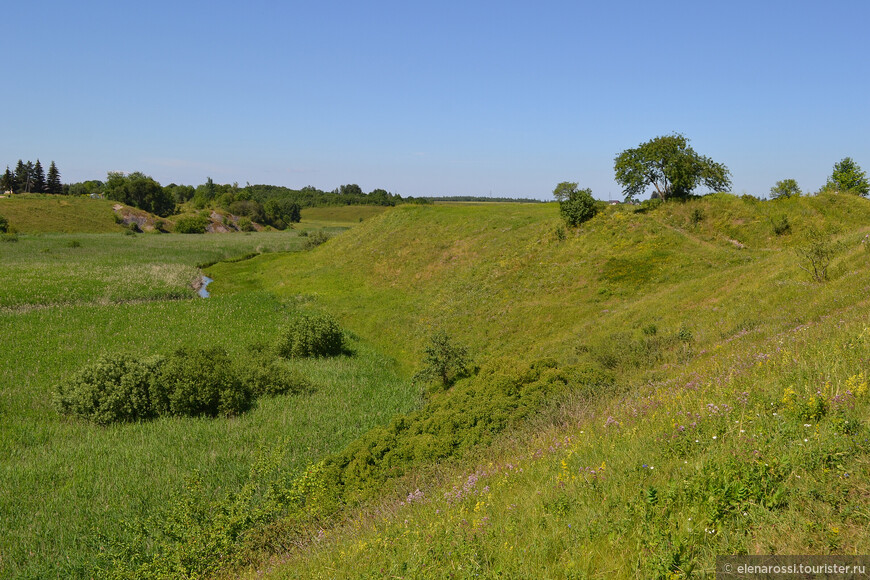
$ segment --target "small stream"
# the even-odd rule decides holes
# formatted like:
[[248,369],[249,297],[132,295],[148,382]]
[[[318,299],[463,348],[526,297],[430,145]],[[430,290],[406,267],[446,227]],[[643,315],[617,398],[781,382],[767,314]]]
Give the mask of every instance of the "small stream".
[[207,289],[207,286],[214,280],[208,276],[202,275],[202,281],[201,285],[198,290],[199,297],[206,298],[210,297],[210,293]]

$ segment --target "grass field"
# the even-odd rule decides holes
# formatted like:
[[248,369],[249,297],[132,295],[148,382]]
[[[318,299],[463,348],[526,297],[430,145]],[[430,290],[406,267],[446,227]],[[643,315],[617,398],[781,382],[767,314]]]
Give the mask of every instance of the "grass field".
[[294,231],[222,235],[141,234],[137,235],[77,234],[54,234],[20,235],[15,243],[0,243],[0,256],[4,269],[3,291],[0,295],[0,307],[28,307],[62,303],[98,302],[103,303],[144,300],[189,298],[195,295],[192,284],[200,275],[197,265],[241,257],[255,253],[292,251],[300,249],[305,241]]
[[1,244],[4,276],[0,314],[0,442],[0,577],[89,577],[95,557],[103,546],[98,537],[125,538],[123,521],[134,522],[161,509],[189,476],[200,473],[205,493],[222,495],[245,480],[257,455],[280,446],[283,467],[291,473],[346,444],[358,434],[417,404],[417,395],[398,374],[395,362],[361,343],[351,342],[356,355],[321,361],[299,361],[296,366],[317,385],[313,394],[261,399],[253,410],[235,419],[167,419],[105,428],[60,417],[50,403],[55,384],[103,353],[167,353],[180,346],[222,346],[234,354],[256,340],[270,340],[295,308],[265,294],[198,299],[189,285],[199,274],[195,264],[257,252],[298,249],[301,240],[295,232],[220,236],[144,235],[21,235],[17,243]]
[[346,227],[357,224],[365,220],[388,211],[389,207],[364,205],[366,206],[337,206],[304,208],[301,213],[302,220],[299,226],[303,228],[314,227]]
[[[870,201],[850,196],[828,195],[773,202],[718,195],[638,212],[633,207],[612,207],[576,230],[563,230],[555,204],[453,204],[393,208],[375,215],[343,214],[334,207],[303,215],[303,223],[350,228],[319,247],[297,252],[303,239],[295,233],[217,236],[20,236],[18,244],[0,244],[4,265],[19,269],[3,285],[0,411],[0,575],[18,577],[88,576],[118,542],[129,541],[129,561],[144,562],[135,574],[221,569],[214,547],[198,546],[216,538],[247,545],[223,554],[258,577],[264,567],[277,577],[529,577],[679,577],[710,569],[716,553],[867,553],[865,530],[870,521],[868,418],[870,256],[863,243],[870,221]],[[319,385],[314,393],[261,400],[254,410],[234,419],[169,419],[105,428],[60,418],[49,405],[53,384],[103,352],[160,353],[184,345],[221,345],[232,353],[278,329],[296,309],[331,312],[352,335],[353,356],[295,363]],[[486,368],[513,369],[550,356],[570,389],[547,401],[520,397],[532,380],[496,373],[472,378],[423,399],[411,380],[433,330],[444,330]],[[126,264],[196,274],[195,265],[263,250],[276,250],[247,260],[210,265],[212,299],[168,300],[178,288],[190,295],[188,273],[155,285],[149,274],[135,279],[112,300],[100,292]],[[821,228],[840,245],[826,283],[812,282],[795,251],[810,226]],[[172,505],[197,471],[204,487],[175,521],[179,538],[142,538],[120,522],[141,527]],[[225,518],[227,506],[246,506],[246,488],[281,507],[263,529]],[[531,418],[521,423],[468,425],[449,409],[477,411],[488,403],[495,414],[527,404]],[[282,475],[262,488],[248,488],[252,465],[277,447]],[[384,482],[360,505],[350,484],[368,473]],[[463,436],[464,429],[488,445],[450,450],[439,434]],[[593,392],[572,376],[612,376],[613,386]],[[153,568],[137,554],[158,551]],[[329,481],[342,481],[340,490],[317,487]],[[405,457],[386,453],[404,444]],[[475,392],[500,394],[482,402]],[[791,227],[777,236],[784,217]]]

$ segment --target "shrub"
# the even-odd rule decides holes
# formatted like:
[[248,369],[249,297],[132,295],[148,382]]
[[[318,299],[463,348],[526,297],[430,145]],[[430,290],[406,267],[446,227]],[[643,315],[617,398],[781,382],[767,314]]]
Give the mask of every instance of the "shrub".
[[71,240],[66,243],[66,247],[71,248],[76,248],[81,247],[81,243],[77,240]]
[[143,361],[126,354],[114,356],[102,356],[93,364],[82,369],[57,388],[54,399],[55,407],[63,414],[78,416],[102,425],[117,422],[142,420],[156,416],[157,412],[154,407],[155,378],[164,360],[158,357]]
[[279,335],[276,345],[276,350],[279,355],[285,358],[331,356],[341,354],[344,347],[344,334],[337,322],[327,314],[303,314],[295,317],[286,328]]
[[298,370],[293,368],[284,360],[276,359],[273,351],[265,346],[259,344],[251,346],[246,356],[236,363],[237,375],[244,387],[250,391],[254,397],[267,396],[306,392],[312,390],[312,385]]
[[787,234],[791,232],[791,226],[787,216],[785,214],[779,218],[773,219],[771,220],[773,228],[775,235],[779,236]]
[[16,233],[2,233],[4,234],[0,234],[0,239],[4,242],[16,242],[18,241],[18,237]]
[[201,234],[205,233],[210,220],[203,216],[185,216],[180,218],[176,221],[174,230],[176,233],[193,234]]
[[247,232],[256,231],[250,218],[245,217],[241,217],[238,222],[238,227],[240,231]]
[[811,275],[816,282],[822,282],[828,279],[828,269],[833,258],[840,248],[839,244],[833,241],[831,234],[822,231],[814,227],[810,227],[804,234],[801,243],[795,249],[799,259],[799,267]]
[[206,349],[179,349],[165,360],[156,383],[157,387],[154,394],[155,410],[160,414],[167,414],[189,416],[233,416],[249,408],[252,402],[252,392],[236,375],[234,366],[226,352],[219,347]]
[[321,230],[314,230],[316,231],[309,232],[305,234],[307,238],[303,246],[303,249],[311,249],[320,245],[324,243],[330,239],[330,237],[325,231]]
[[457,385],[450,393],[437,394],[422,408],[409,414],[396,416],[387,427],[376,427],[352,443],[341,452],[325,459],[326,488],[339,490],[348,501],[373,496],[389,478],[399,477],[415,466],[452,457],[458,457],[475,445],[491,443],[498,433],[539,412],[546,406],[571,393],[572,387],[584,393],[597,391],[594,381],[607,380],[604,375],[570,367],[560,369],[552,359],[544,359],[527,366],[510,360],[501,359],[488,364],[478,375]]
[[703,210],[700,208],[693,208],[690,218],[690,221],[693,226],[697,225],[704,220],[705,216]]
[[469,360],[466,346],[454,344],[450,337],[443,331],[438,331],[431,338],[425,349],[426,355],[423,362],[424,366],[414,377],[415,382],[420,381],[424,383],[434,383],[443,388],[448,388],[458,379],[468,374]]
[[560,213],[568,226],[577,226],[587,221],[595,216],[598,211],[598,207],[596,202],[592,195],[591,189],[577,189],[577,184],[565,182],[558,185],[554,194],[559,201]]
[[8,230],[9,226],[8,221],[4,216],[0,215],[0,233],[6,233]]

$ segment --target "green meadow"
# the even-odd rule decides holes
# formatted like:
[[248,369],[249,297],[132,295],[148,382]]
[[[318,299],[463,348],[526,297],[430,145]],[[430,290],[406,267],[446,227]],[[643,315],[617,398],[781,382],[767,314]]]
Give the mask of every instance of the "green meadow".
[[225,420],[166,418],[144,423],[101,427],[59,416],[51,403],[55,385],[101,355],[120,353],[166,354],[180,347],[223,347],[233,355],[256,341],[269,341],[296,309],[265,293],[200,299],[190,284],[201,275],[197,265],[259,253],[297,251],[305,239],[290,231],[212,236],[91,234],[20,234],[16,242],[0,244],[4,281],[0,298],[0,442],[0,569],[3,577],[89,577],[106,536],[123,542],[128,524],[155,512],[192,476],[200,477],[206,494],[221,494],[240,486],[257,457],[282,445],[282,468],[294,473],[328,452],[335,451],[365,430],[414,405],[417,397],[400,378],[393,360],[352,339],[352,355],[317,361],[301,360],[293,364],[315,385],[311,393],[261,399],[250,412]]
[[[626,578],[711,576],[716,554],[759,553],[866,554],[870,510],[868,422],[870,418],[870,321],[868,317],[870,202],[857,196],[829,194],[772,201],[718,194],[656,206],[612,206],[578,228],[565,228],[555,204],[441,204],[422,206],[305,209],[297,231],[195,236],[106,233],[18,235],[18,242],[1,242],[0,333],[0,575],[12,577],[143,577],[408,578],[479,577]],[[55,385],[104,353],[166,354],[177,348],[219,346],[236,356],[258,341],[271,341],[294,312],[328,312],[344,327],[350,349],[339,357],[291,361],[314,385],[312,392],[259,399],[253,409],[234,418],[167,418],[102,427],[59,415],[51,403]],[[429,389],[413,380],[436,330],[467,348],[474,365],[449,388]],[[837,249],[826,282],[812,281],[798,252],[814,227]],[[312,249],[299,232],[326,228],[335,235]],[[192,287],[203,266],[213,297],[198,299]]]

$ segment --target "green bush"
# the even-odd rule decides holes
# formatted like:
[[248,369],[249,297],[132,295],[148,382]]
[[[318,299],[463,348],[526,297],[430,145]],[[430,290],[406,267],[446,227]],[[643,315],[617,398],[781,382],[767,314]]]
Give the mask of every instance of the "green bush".
[[332,356],[341,354],[344,348],[344,334],[337,322],[330,316],[326,314],[303,314],[295,317],[286,328],[279,335],[276,345],[276,350],[279,355],[286,358]]
[[217,347],[205,349],[180,349],[167,358],[156,382],[157,387],[154,398],[156,411],[160,414],[166,414],[186,416],[230,416],[238,414],[248,409],[252,402],[252,392],[236,375],[234,365],[225,351]]
[[325,488],[339,490],[347,502],[374,496],[385,482],[423,464],[459,456],[476,445],[491,443],[497,434],[540,411],[574,390],[585,395],[597,392],[613,383],[608,375],[588,368],[568,367],[559,369],[553,359],[544,359],[528,365],[501,358],[487,365],[474,377],[459,383],[448,392],[436,394],[424,407],[407,415],[397,415],[387,427],[376,427],[352,443],[340,453],[327,458],[324,463]]
[[255,397],[307,392],[312,390],[312,385],[298,370],[291,367],[286,361],[275,358],[275,354],[269,349],[263,345],[253,345],[245,357],[236,362],[237,375],[244,387],[250,391]]
[[61,413],[81,417],[102,425],[118,422],[144,420],[154,417],[157,413],[154,406],[155,380],[163,361],[160,357],[143,361],[125,353],[117,356],[102,356],[93,364],[82,369],[65,382],[58,386],[54,399],[55,406]]
[[781,217],[777,218],[771,220],[773,228],[775,235],[779,236],[787,234],[791,232],[791,226],[787,216],[783,214]]
[[560,213],[568,226],[576,226],[593,218],[598,213],[598,205],[593,197],[590,189],[583,189],[572,192],[567,199],[559,201]]
[[307,238],[303,246],[303,249],[309,250],[322,244],[329,240],[330,236],[322,230],[317,230],[306,233],[305,235]]
[[441,388],[449,388],[457,379],[467,375],[470,363],[466,346],[455,344],[445,332],[439,330],[431,338],[425,349],[424,367],[413,377],[415,382],[419,381],[425,383],[435,383]]
[[162,415],[191,416],[232,416],[247,410],[256,396],[261,396],[309,392],[314,388],[309,381],[285,361],[277,359],[274,351],[262,346],[252,346],[247,355],[233,362],[222,348],[180,349],[168,357],[137,358],[128,354],[101,357],[97,362],[84,368],[56,388],[54,405],[60,413],[80,417],[102,425],[118,422],[145,420]]
[[175,223],[174,231],[177,233],[192,234],[202,234],[206,232],[210,220],[206,217],[202,216],[185,216],[178,219]]
[[4,216],[0,215],[0,233],[5,233],[8,231],[8,227],[9,227],[8,221]]
[[238,228],[240,231],[247,232],[256,231],[250,218],[243,217],[238,220]]

